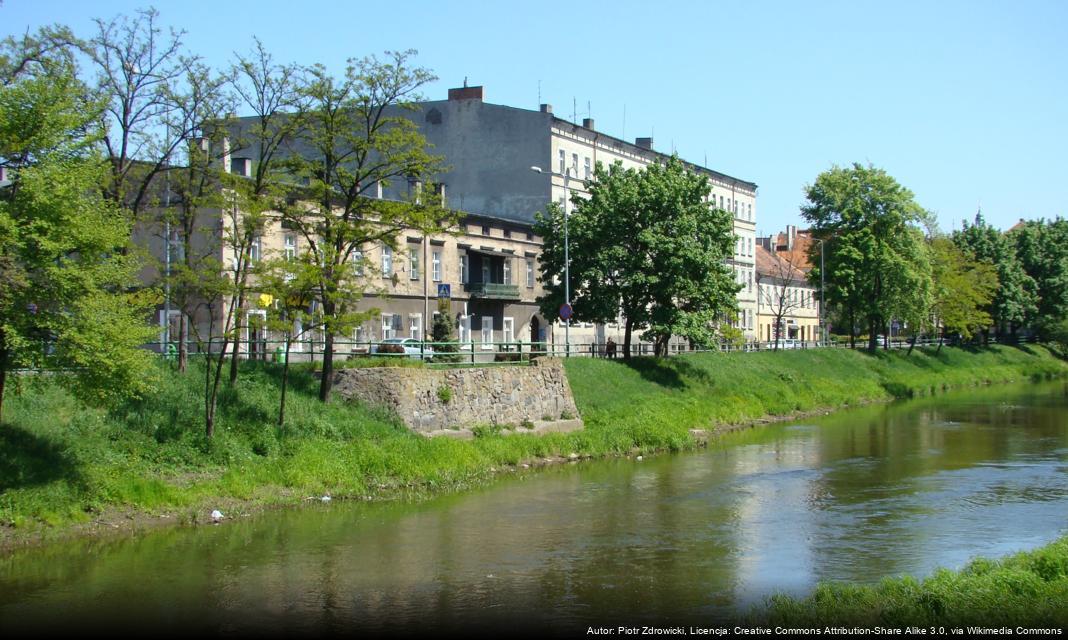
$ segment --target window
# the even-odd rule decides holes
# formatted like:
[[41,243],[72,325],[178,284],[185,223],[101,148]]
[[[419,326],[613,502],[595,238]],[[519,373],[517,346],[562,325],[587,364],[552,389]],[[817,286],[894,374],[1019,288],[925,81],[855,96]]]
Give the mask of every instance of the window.
[[287,260],[293,260],[296,256],[296,236],[291,234],[286,234],[284,238],[284,258]]
[[754,239],[750,238],[747,240],[748,248],[748,256],[753,256],[753,240]]
[[493,320],[491,316],[482,316],[481,321],[481,333],[482,349],[493,349]]
[[491,235],[490,228],[489,226],[483,225],[482,228],[482,235],[486,236],[490,236]]
[[468,283],[469,279],[468,264],[468,254],[461,254],[459,258],[460,262],[459,269],[460,267],[460,282],[464,284]]
[[529,288],[533,288],[535,283],[534,266],[534,260],[529,257],[526,261],[526,286]]
[[573,152],[572,157],[572,177],[578,177],[578,154]]
[[514,319],[510,317],[505,317],[503,320],[503,342],[510,343],[514,342]]
[[392,248],[384,244],[382,248],[381,264],[382,276],[388,278],[393,275],[393,253]]
[[368,341],[366,328],[362,325],[358,325],[354,330],[353,337],[354,342],[359,343],[364,343]]
[[433,281],[441,281],[442,277],[441,268],[441,251],[432,251],[432,277]]
[[420,340],[422,339],[422,314],[409,314],[409,337],[413,339]]
[[382,338],[383,340],[397,337],[401,329],[402,320],[400,314],[382,314]]
[[491,281],[489,261],[488,258],[483,257],[481,264],[481,272],[482,278],[481,282],[486,283],[490,283]]
[[419,248],[410,247],[408,252],[409,254],[410,280],[420,280]]
[[364,257],[362,249],[353,250],[352,257],[353,267],[355,276],[360,277],[364,276]]
[[471,315],[460,316],[459,329],[459,341],[463,343],[471,342]]
[[563,175],[566,169],[565,162],[566,155],[564,149],[559,149],[558,154],[559,173]]
[[256,262],[262,259],[262,238],[259,236],[255,236],[252,240],[250,248],[250,262]]
[[502,233],[503,237],[506,238],[511,238],[511,231],[508,229],[504,229]]
[[511,276],[511,272],[512,268],[511,260],[506,258],[503,262],[503,284],[512,284]]
[[589,157],[585,157],[584,162],[584,178],[588,181],[591,177],[592,173],[591,164],[591,160]]
[[747,205],[748,207],[748,218],[751,222],[752,221],[753,217],[752,209],[752,205],[751,203]]
[[725,205],[724,204],[725,200],[723,195],[719,196],[719,207],[720,209],[724,209]]

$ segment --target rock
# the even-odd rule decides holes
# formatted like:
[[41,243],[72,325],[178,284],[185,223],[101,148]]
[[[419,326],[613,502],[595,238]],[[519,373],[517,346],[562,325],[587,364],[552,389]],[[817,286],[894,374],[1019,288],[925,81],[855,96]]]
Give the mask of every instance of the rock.
[[222,520],[225,516],[220,510],[216,509],[211,512],[211,517],[213,522],[217,523]]
[[639,455],[636,457],[636,461],[640,462],[643,461],[643,456]]
[[575,460],[579,459],[579,455],[578,454],[573,452],[568,455],[568,459],[571,460]]

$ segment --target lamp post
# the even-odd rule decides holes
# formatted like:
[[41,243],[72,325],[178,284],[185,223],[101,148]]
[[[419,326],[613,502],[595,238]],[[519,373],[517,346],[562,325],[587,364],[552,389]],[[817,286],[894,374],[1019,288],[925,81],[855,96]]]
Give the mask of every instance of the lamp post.
[[[569,255],[568,218],[569,188],[569,183],[571,171],[570,167],[566,167],[562,175],[564,180],[564,227],[565,291],[565,303],[570,307],[569,266],[570,266]],[[565,321],[565,357],[569,357],[570,353],[570,342],[569,337],[570,315]],[[536,173],[550,175],[561,175],[544,171],[540,166],[531,166],[530,169]]]
[[826,326],[824,321],[825,305],[824,283],[825,279],[824,254],[824,239],[815,239],[820,243],[821,275],[820,297],[821,299],[819,313],[819,321],[823,346],[827,346],[827,335]]

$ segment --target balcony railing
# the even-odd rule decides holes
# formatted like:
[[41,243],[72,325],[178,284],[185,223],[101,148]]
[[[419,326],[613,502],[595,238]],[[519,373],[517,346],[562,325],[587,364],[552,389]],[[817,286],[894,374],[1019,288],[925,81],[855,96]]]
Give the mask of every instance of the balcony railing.
[[517,285],[494,283],[468,283],[463,286],[472,298],[479,298],[501,300],[520,300],[520,295],[519,286]]

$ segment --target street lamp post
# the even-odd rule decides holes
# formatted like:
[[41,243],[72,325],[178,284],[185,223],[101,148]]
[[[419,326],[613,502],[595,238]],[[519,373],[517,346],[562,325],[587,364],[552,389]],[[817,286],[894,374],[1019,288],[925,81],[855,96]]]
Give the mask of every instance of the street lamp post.
[[[570,265],[569,256],[568,215],[570,168],[566,166],[563,174],[564,184],[564,230],[565,236],[564,240],[565,262],[565,303],[570,307],[569,269]],[[570,342],[569,337],[570,315],[565,321],[565,357],[569,357],[570,353]],[[536,166],[531,166],[530,169],[535,172],[540,174],[555,175],[550,172],[543,171],[542,167]]]
[[821,299],[819,313],[819,321],[823,346],[827,346],[828,339],[824,316],[825,312],[825,298],[824,287],[825,278],[824,255],[824,239],[815,239],[820,243],[821,275],[821,282],[820,295]]

